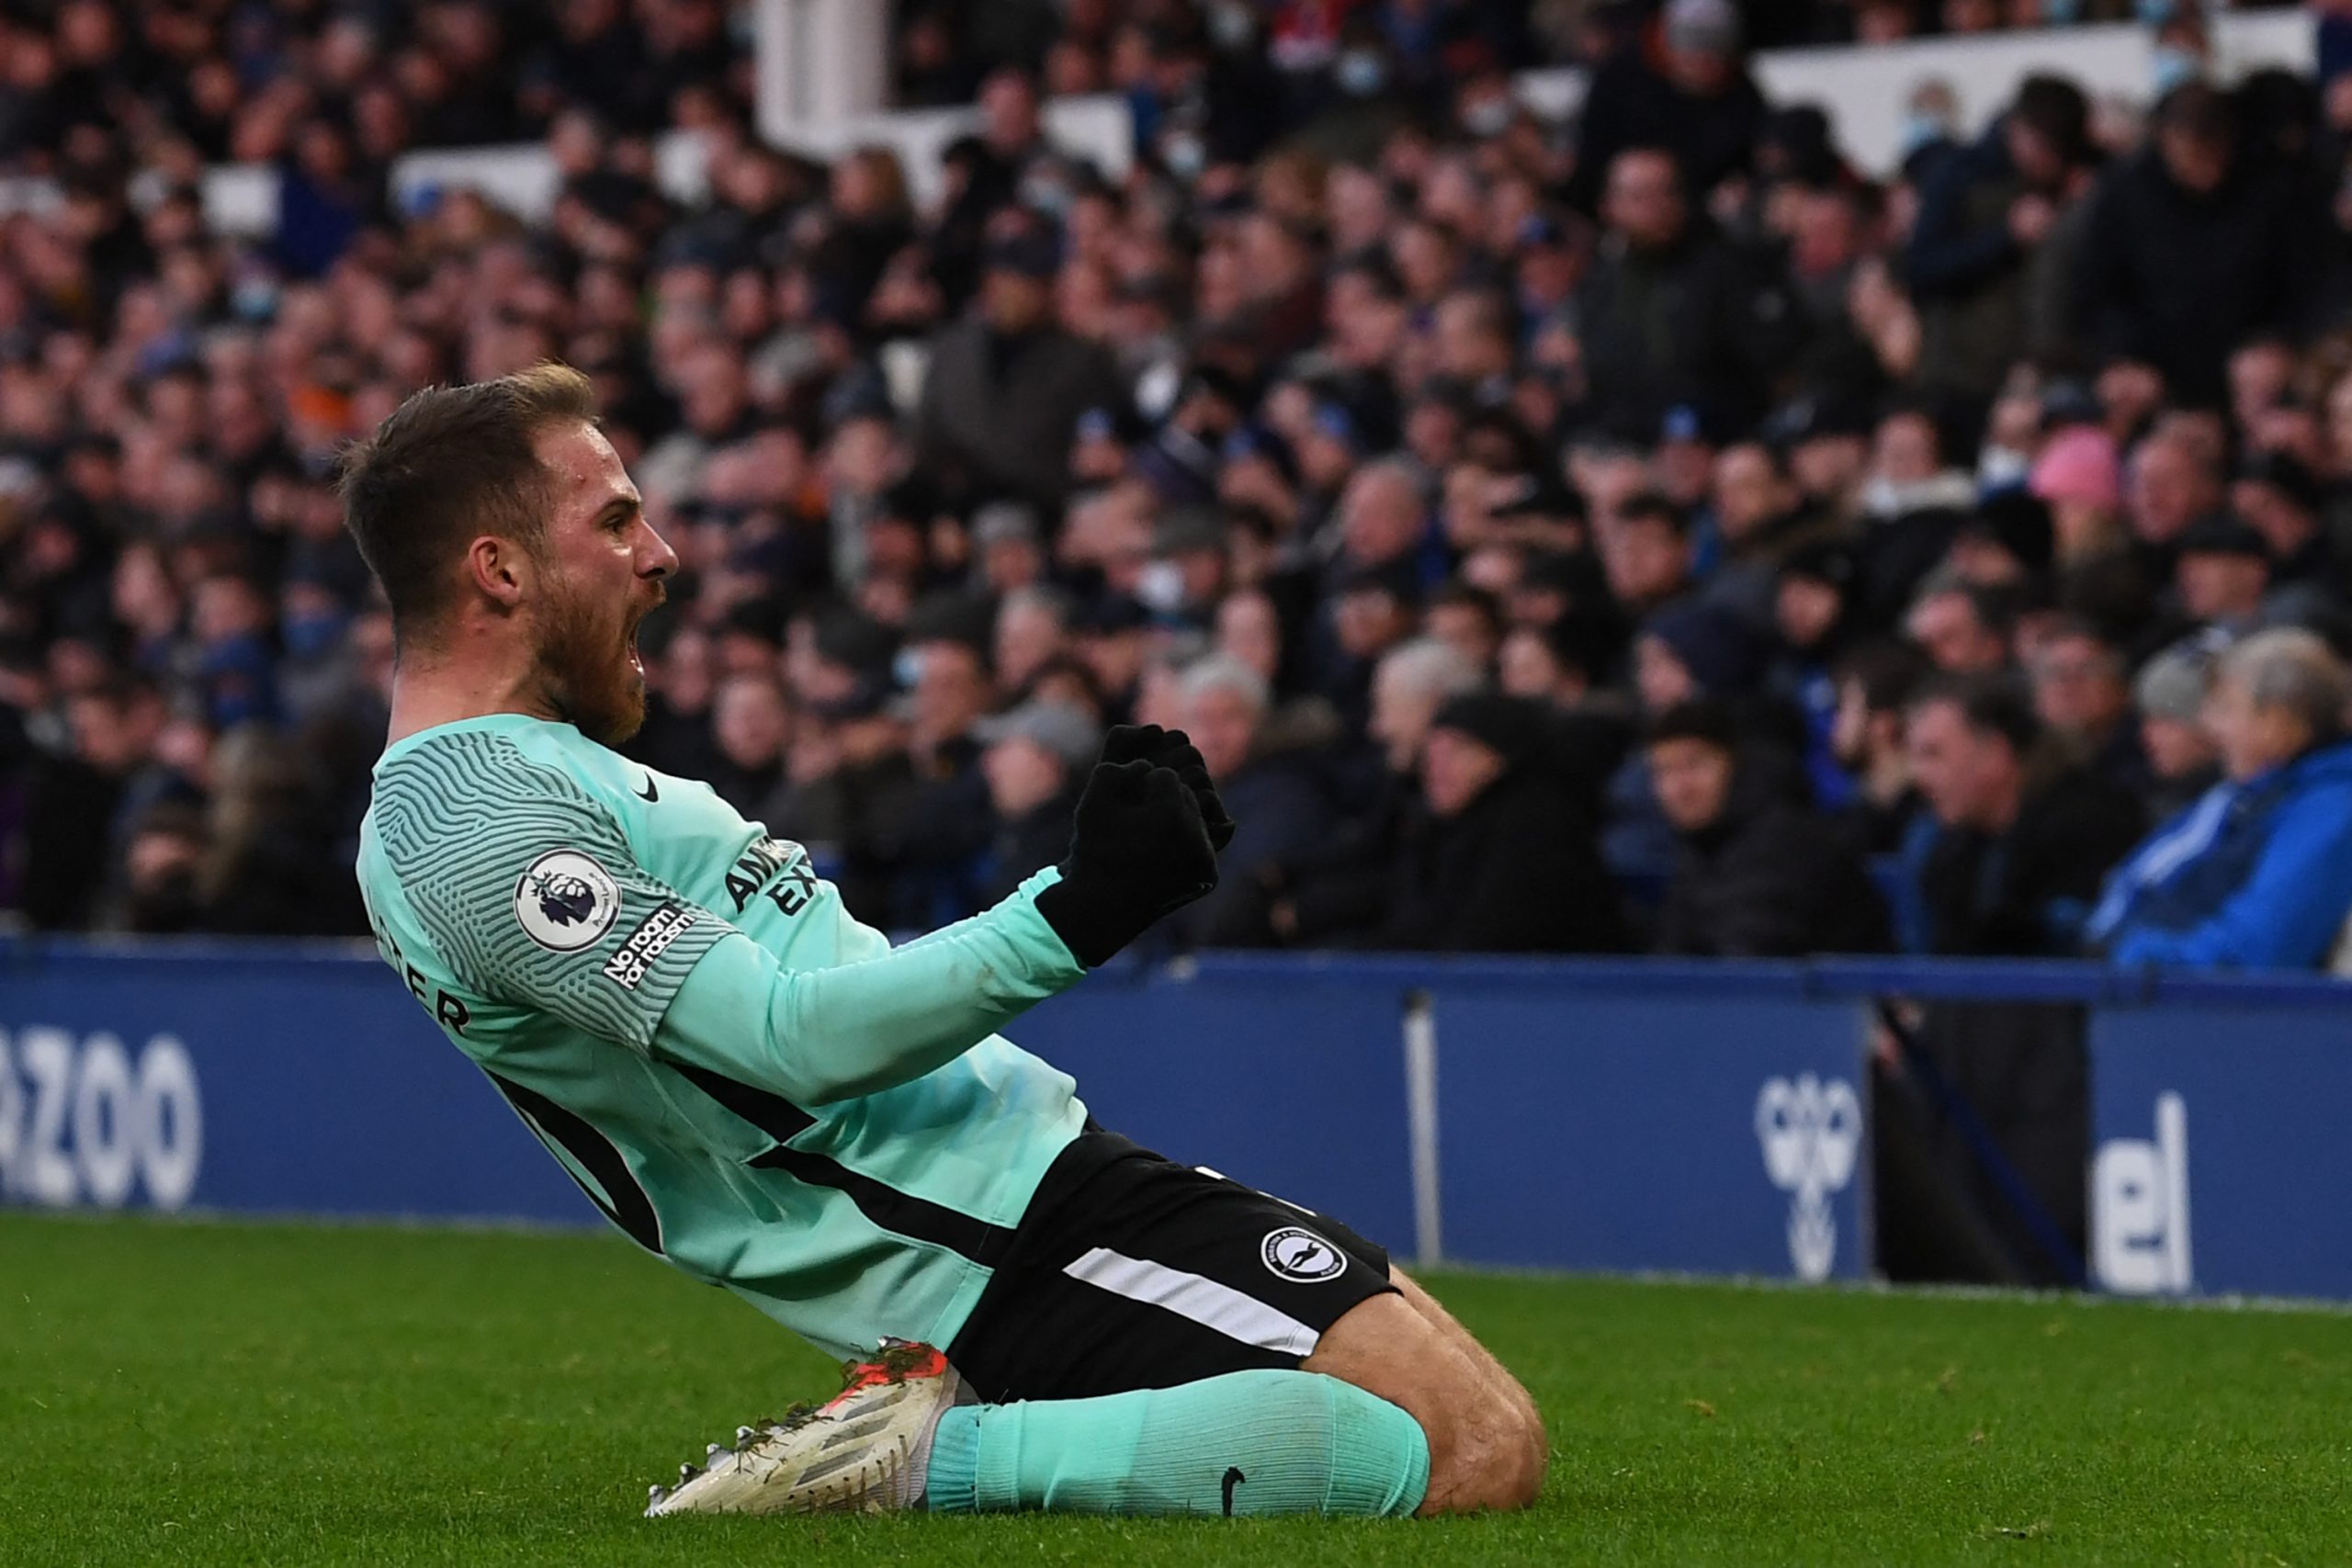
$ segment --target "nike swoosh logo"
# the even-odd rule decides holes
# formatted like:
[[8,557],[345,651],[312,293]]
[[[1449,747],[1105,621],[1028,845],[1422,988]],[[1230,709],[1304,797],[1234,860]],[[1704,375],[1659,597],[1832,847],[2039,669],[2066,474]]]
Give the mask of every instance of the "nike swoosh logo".
[[656,802],[659,798],[658,787],[650,774],[642,790],[636,792],[641,798],[649,802]]

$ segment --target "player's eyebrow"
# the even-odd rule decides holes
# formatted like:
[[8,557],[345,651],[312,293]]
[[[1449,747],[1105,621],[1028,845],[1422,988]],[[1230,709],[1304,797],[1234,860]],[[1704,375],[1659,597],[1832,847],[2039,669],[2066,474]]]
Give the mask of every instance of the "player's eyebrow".
[[608,500],[596,515],[600,523],[616,521],[625,516],[632,516],[641,511],[641,497],[635,495],[619,495]]

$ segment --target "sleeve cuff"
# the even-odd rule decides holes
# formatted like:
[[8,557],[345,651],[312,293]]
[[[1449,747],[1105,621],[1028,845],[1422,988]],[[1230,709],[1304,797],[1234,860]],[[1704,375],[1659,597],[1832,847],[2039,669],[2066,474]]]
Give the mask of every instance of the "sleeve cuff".
[[1058,867],[1048,866],[1029,876],[998,908],[1007,919],[1007,931],[1019,942],[1023,952],[1040,964],[1042,977],[1059,989],[1074,984],[1089,971],[1035,905],[1038,896],[1062,880]]

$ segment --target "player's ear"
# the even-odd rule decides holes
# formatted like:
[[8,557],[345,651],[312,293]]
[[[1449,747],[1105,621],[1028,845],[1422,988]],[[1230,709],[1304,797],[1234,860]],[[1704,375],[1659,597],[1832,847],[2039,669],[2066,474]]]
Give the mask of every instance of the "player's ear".
[[528,583],[530,565],[527,556],[514,542],[493,535],[483,535],[471,541],[466,560],[469,585],[503,608],[512,609],[519,606]]

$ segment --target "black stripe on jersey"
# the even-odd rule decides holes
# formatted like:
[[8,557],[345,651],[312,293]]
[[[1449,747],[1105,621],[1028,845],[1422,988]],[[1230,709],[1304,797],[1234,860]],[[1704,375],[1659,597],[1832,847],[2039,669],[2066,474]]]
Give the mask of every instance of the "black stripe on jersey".
[[945,1248],[988,1268],[1000,1263],[1012,1244],[1012,1232],[898,1190],[849,1168],[827,1156],[781,1145],[749,1162],[752,1167],[780,1169],[806,1184],[836,1190],[849,1196],[867,1219],[879,1228]]
[[728,1111],[782,1143],[816,1124],[812,1114],[773,1092],[732,1079],[707,1068],[664,1057],[662,1061]]
[[590,1123],[546,1097],[487,1070],[486,1076],[545,1140],[561,1147],[605,1189],[604,1194],[574,1175],[575,1182],[607,1218],[646,1249],[661,1256],[663,1250],[658,1215],[617,1148]]
[[746,1162],[754,1168],[782,1170],[805,1184],[842,1191],[876,1227],[948,1249],[984,1266],[994,1266],[1010,1245],[1011,1233],[849,1169],[829,1156],[788,1146],[787,1139],[815,1124],[816,1119],[808,1111],[772,1091],[738,1081],[710,1069],[665,1058],[665,1063],[719,1105],[775,1140],[775,1146]]

